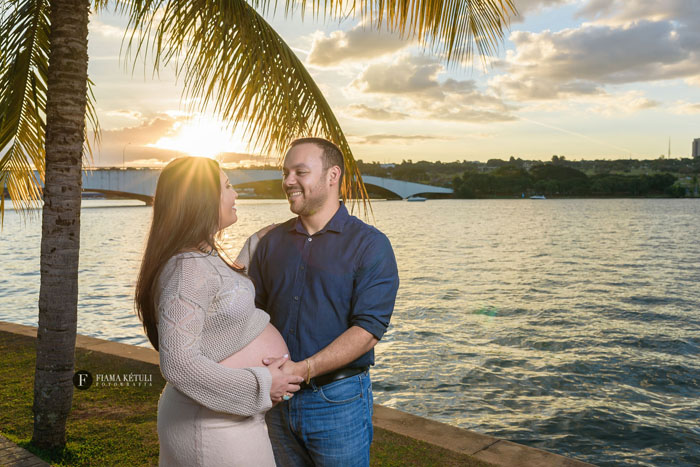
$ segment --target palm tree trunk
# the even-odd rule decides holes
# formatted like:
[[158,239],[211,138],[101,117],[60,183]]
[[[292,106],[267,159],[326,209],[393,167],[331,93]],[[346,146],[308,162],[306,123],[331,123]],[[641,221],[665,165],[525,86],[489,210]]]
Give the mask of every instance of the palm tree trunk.
[[41,276],[36,368],[34,388],[34,428],[32,442],[37,446],[50,449],[65,446],[65,425],[72,403],[75,342],[76,338],[79,258],[82,154],[84,139],[88,58],[87,41],[90,0],[52,0],[50,4],[51,12],[51,25],[46,114],[46,175],[45,179],[40,268]]

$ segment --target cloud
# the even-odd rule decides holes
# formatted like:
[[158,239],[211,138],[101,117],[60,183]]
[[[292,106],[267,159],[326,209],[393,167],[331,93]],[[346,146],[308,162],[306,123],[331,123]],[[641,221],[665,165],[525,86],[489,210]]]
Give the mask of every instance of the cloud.
[[520,22],[524,21],[527,14],[535,13],[547,8],[565,5],[573,2],[576,0],[515,0],[514,3],[519,14],[513,18],[513,22]]
[[684,101],[677,101],[671,108],[671,112],[676,114],[683,115],[693,115],[700,114],[700,102],[693,103]]
[[[159,167],[166,164],[175,157],[180,157],[187,154],[167,149],[148,147],[140,147],[134,148],[127,146],[125,153],[125,162],[127,167]],[[218,155],[217,158],[222,164],[224,168],[234,168],[255,165],[273,164],[276,162],[269,157],[265,156],[242,153],[225,152]],[[116,161],[112,157],[113,165],[121,165],[121,151]]]
[[404,144],[408,144],[414,142],[428,141],[437,139],[442,140],[449,139],[441,136],[423,135],[407,135],[385,134],[372,134],[374,135],[354,136],[352,139],[354,143],[361,144],[381,144],[386,142]]
[[[682,50],[691,51],[700,49],[700,2],[693,0],[667,0],[663,1],[641,0],[593,0],[585,4],[577,13],[576,16],[590,21],[594,24],[628,28],[638,27],[642,23],[660,23],[669,25],[672,29],[672,36]],[[652,36],[648,41],[655,40]]]
[[178,121],[184,121],[188,117],[182,116],[175,117],[162,113],[150,118],[142,120],[138,125],[122,128],[106,130],[102,131],[102,137],[103,145],[107,146],[114,143],[123,144],[129,143],[138,146],[156,143],[161,137],[172,132],[175,125]]
[[362,104],[351,104],[348,108],[353,116],[370,120],[389,121],[402,120],[410,117],[410,115],[406,113],[393,111],[381,108],[372,107]]
[[641,91],[629,91],[624,93],[612,95],[606,94],[595,101],[591,107],[590,110],[608,117],[619,116],[623,116],[643,110],[654,108],[659,106],[660,102],[646,98]]
[[[434,94],[436,96],[441,93],[437,77],[444,69],[443,65],[433,58],[422,56],[411,56],[405,55],[394,61],[373,64],[367,67],[359,77],[353,82],[353,86],[367,93],[405,94],[416,93]],[[474,81],[469,80],[460,82],[463,89],[468,90],[474,89],[475,85]]]
[[517,119],[515,116],[502,112],[476,109],[472,109],[464,105],[456,105],[442,104],[434,107],[430,116],[435,119],[449,121],[454,121],[480,123],[485,123],[513,121]]
[[[186,120],[185,116],[173,117],[163,113],[147,118],[143,118],[138,124],[128,127],[112,129],[102,131],[100,146],[96,148],[95,161],[96,165],[121,165],[123,160],[129,165],[144,165],[147,160],[167,161],[181,154],[176,151],[158,148],[148,147],[149,144],[154,144],[163,136],[172,133],[177,122]],[[133,112],[128,110],[116,112]]]
[[98,35],[107,38],[114,38],[123,39],[126,30],[103,22],[97,19],[95,15],[91,15],[89,23],[89,31],[91,35]]
[[129,110],[119,109],[117,110],[106,111],[105,115],[115,117],[119,117],[136,120],[140,119],[142,116],[141,112],[133,110]]
[[363,25],[359,25],[348,31],[334,31],[328,36],[319,32],[314,38],[307,60],[308,64],[324,67],[331,67],[347,61],[357,61],[375,58],[395,52],[411,45],[411,41],[406,39],[400,39],[397,34],[381,33],[375,29]]
[[515,108],[506,104],[497,96],[486,94],[478,90],[474,80],[438,79],[445,71],[443,65],[433,57],[403,55],[392,62],[371,63],[350,85],[366,94],[372,94],[381,98],[394,100],[393,108],[397,108],[416,119],[443,120],[482,123],[515,120],[511,113]]
[[662,21],[674,21],[685,25],[698,24],[700,20],[700,3],[692,0],[666,0],[662,1],[642,0],[590,0],[581,7],[576,14],[577,17],[600,23],[622,25],[643,21],[657,22]]
[[688,47],[688,42],[680,39],[678,30],[671,21],[652,22],[644,21],[626,26],[609,26],[585,25],[576,29],[567,29],[557,32],[546,31],[538,33],[520,31],[512,34],[510,38],[516,45],[516,50],[508,52],[504,61],[497,65],[506,72],[491,81],[495,89],[512,99],[523,100],[551,99],[583,95],[596,96],[606,95],[605,86],[610,85],[681,78],[700,75],[700,56],[695,47]]
[[155,157],[150,158],[129,159],[128,163],[128,167],[161,167],[166,165],[170,158],[164,159],[166,158]]
[[258,155],[245,153],[231,152],[223,152],[216,158],[221,162],[228,165],[243,165],[268,164],[275,164],[275,159],[268,155]]

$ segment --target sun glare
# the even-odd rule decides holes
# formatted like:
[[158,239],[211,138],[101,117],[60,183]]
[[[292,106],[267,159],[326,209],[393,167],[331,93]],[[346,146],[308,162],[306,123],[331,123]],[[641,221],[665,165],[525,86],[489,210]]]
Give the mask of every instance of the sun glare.
[[246,152],[246,145],[236,138],[232,131],[227,131],[222,123],[214,119],[206,117],[201,117],[175,123],[171,133],[162,137],[155,143],[147,145],[156,148],[177,151],[191,155],[216,159],[219,154],[227,152]]

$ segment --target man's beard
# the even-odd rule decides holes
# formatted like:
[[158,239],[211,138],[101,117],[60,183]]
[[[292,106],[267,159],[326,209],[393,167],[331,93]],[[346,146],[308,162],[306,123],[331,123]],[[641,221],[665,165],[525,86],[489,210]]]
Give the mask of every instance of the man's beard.
[[316,186],[318,190],[314,190],[315,194],[313,197],[307,198],[306,195],[306,191],[301,189],[292,189],[287,191],[301,191],[302,202],[295,204],[290,202],[290,209],[294,214],[305,217],[310,216],[319,211],[328,199],[329,193],[328,191],[323,192],[323,186]]

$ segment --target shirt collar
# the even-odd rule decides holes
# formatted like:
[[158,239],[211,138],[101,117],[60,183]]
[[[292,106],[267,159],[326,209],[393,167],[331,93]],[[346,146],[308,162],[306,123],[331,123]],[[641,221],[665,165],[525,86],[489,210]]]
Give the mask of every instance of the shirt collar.
[[[345,224],[350,216],[343,202],[341,200],[339,208],[324,228],[316,233],[322,233],[327,231],[331,231],[341,233],[343,230]],[[299,233],[308,235],[299,217],[297,217],[294,223],[291,224],[288,230],[291,231],[295,230]]]
[[328,230],[340,233],[343,231],[344,226],[349,218],[349,214],[343,202],[341,200],[339,208],[331,219],[323,229],[321,230],[322,232]]

